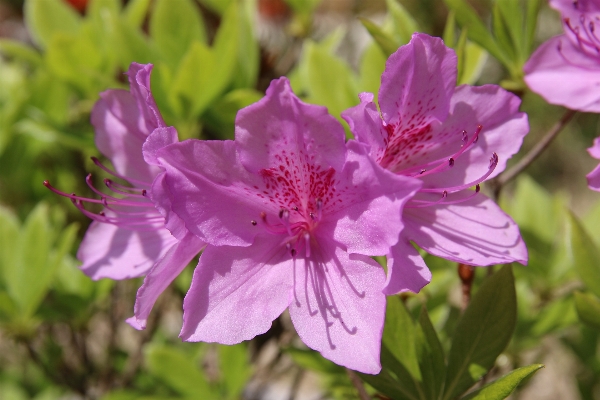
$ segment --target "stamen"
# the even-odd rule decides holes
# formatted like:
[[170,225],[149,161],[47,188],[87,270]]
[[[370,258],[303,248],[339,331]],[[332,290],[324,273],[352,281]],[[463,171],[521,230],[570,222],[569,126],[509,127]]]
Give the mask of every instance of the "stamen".
[[142,181],[132,178],[123,176],[108,168],[101,163],[98,158],[94,157],[90,157],[94,164],[106,172],[118,178],[122,179],[131,183],[138,184],[143,186],[147,186],[150,184],[147,182]]
[[304,235],[306,250],[305,248],[305,253],[306,257],[310,257],[311,256],[310,239],[310,234],[307,232],[305,232]]
[[421,192],[438,193],[446,190],[450,193],[456,192],[462,190],[467,189],[480,183],[484,181],[493,172],[499,161],[498,155],[494,152],[490,159],[490,163],[487,172],[482,176],[474,181],[466,184],[453,187],[445,188],[434,188],[420,189]]
[[[112,179],[105,178],[103,181],[107,187],[116,193],[121,194],[128,196],[135,197],[140,197],[140,198],[144,197],[144,194],[138,194],[132,193],[119,189],[119,187],[124,187],[124,186],[118,184],[111,180]],[[124,188],[131,189],[126,187]]]

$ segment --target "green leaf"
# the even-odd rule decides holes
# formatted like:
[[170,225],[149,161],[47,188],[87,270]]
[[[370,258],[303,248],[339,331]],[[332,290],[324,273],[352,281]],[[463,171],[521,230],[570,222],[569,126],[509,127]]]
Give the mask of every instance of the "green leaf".
[[311,41],[305,41],[306,82],[309,93],[309,101],[316,104],[325,105],[329,110],[330,114],[337,117],[340,122],[345,123],[341,118],[341,112],[353,106],[357,103],[357,93],[355,85],[355,76],[348,65],[336,57],[331,54],[322,46]]
[[197,364],[193,361],[189,355],[173,347],[164,345],[148,345],[145,351],[145,358],[148,369],[151,374],[165,382],[171,388],[182,395],[187,396],[198,396],[194,398],[213,398],[209,385],[204,375],[199,369]]
[[600,331],[600,300],[595,296],[591,294],[584,293],[578,292],[574,292],[575,306],[580,320],[591,327],[599,331]]
[[516,388],[521,382],[545,366],[541,364],[534,364],[528,366],[519,368],[502,377],[495,381],[488,384],[482,388],[462,398],[462,400],[501,400],[507,398]]
[[223,15],[232,3],[235,3],[235,0],[197,0],[197,1],[211,10],[215,12],[219,15]]
[[459,79],[458,80],[458,85],[465,84],[473,85],[479,79],[488,56],[488,53],[482,48],[471,41],[467,41],[465,46],[464,55],[464,62],[462,66],[462,71]]
[[218,347],[221,376],[227,397],[231,399],[239,399],[246,384],[252,373],[249,362],[247,353],[247,349],[244,343],[232,346],[222,345]]
[[443,36],[442,37],[444,42],[446,46],[454,48],[456,40],[455,36],[456,24],[456,18],[455,13],[452,9],[448,12],[448,16],[444,28]]
[[528,58],[532,50],[534,43],[535,39],[535,35],[537,24],[537,20],[539,11],[542,4],[542,0],[529,0],[526,2],[525,25],[525,41],[523,57],[526,59]]
[[452,399],[463,393],[470,387],[487,371],[492,367],[497,357],[505,348],[510,340],[516,324],[516,296],[511,265],[507,265],[490,277],[485,280],[471,301],[458,323],[453,336],[451,348],[448,357],[447,374],[444,389],[443,400]]
[[396,359],[401,362],[415,380],[422,381],[422,377],[419,367],[419,361],[417,356],[416,339],[416,332],[415,325],[412,318],[398,296],[389,296],[387,301],[385,322],[382,341]]
[[592,291],[596,296],[600,296],[600,251],[597,245],[589,236],[578,220],[573,214],[569,213],[567,220],[567,234],[568,258],[575,267],[586,287]]
[[473,41],[481,46],[506,66],[510,64],[510,60],[499,46],[491,34],[487,29],[473,8],[464,0],[444,0],[449,9],[455,12],[456,18],[460,25],[468,29],[469,38]]
[[358,85],[358,92],[369,92],[374,94],[374,100],[377,101],[378,92],[380,85],[382,72],[384,72],[386,60],[386,56],[376,43],[371,43],[363,53],[360,65],[360,69]]
[[12,273],[8,270],[16,264],[16,255],[15,250],[17,245],[17,241],[19,236],[20,224],[18,219],[10,209],[0,206],[0,276],[6,285],[7,277],[6,275]]
[[294,362],[302,368],[326,374],[344,373],[344,368],[326,359],[316,352],[311,350],[304,350],[290,347],[285,349],[285,352],[290,355]]
[[[516,51],[518,50],[512,40],[509,26],[505,25],[510,22],[506,20],[502,10],[512,7],[508,4],[513,4],[514,0],[502,0],[495,2],[492,11],[493,30],[496,41],[506,55],[512,60],[516,60]],[[520,25],[520,17],[521,13],[518,12],[510,16],[511,21],[517,21]]]
[[129,25],[133,27],[140,28],[143,24],[149,9],[150,0],[129,0],[125,6],[123,15],[125,22]]
[[24,16],[27,27],[33,38],[35,43],[42,48],[46,48],[54,35],[59,32],[74,35],[78,33],[81,22],[81,18],[73,8],[63,1],[33,0],[27,0],[24,5]]
[[0,50],[5,56],[13,58],[21,61],[25,61],[33,65],[38,66],[42,63],[42,58],[39,52],[38,52],[33,48],[21,42],[15,40],[5,39],[0,39]]
[[232,78],[232,87],[235,89],[248,88],[254,88],[258,79],[260,64],[260,47],[255,34],[256,30],[253,25],[254,8],[250,7],[251,2],[244,2],[245,7],[239,7],[239,11],[236,13],[238,30],[237,59],[235,69],[235,73]]
[[398,49],[399,45],[393,38],[374,23],[365,18],[359,18],[360,21],[383,52],[387,58]]
[[359,373],[360,378],[382,393],[396,400],[416,400],[422,397],[422,389],[417,381],[416,382],[404,365],[398,361],[390,351],[385,344],[382,343],[381,352],[381,362],[383,368],[379,375],[371,375]]
[[431,399],[438,399],[441,392],[444,381],[445,373],[445,360],[444,351],[434,328],[431,322],[426,308],[423,305],[419,318],[419,333],[422,337],[423,347],[418,357],[423,378],[423,383],[422,387],[426,394],[426,398]]
[[398,0],[386,0],[386,4],[391,18],[394,36],[398,45],[403,45],[409,42],[414,32],[420,31],[418,24]]
[[199,13],[199,9],[193,4],[192,0],[156,0],[149,28],[151,37],[162,56],[164,61],[174,69],[178,66],[180,61],[194,42],[199,42],[206,43],[206,35],[203,20]]

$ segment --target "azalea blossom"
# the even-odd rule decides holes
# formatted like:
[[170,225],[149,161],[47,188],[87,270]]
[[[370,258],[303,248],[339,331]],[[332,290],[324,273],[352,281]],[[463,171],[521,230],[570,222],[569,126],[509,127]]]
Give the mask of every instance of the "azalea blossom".
[[402,226],[400,208],[420,186],[419,180],[395,175],[378,167],[359,143],[345,143],[344,129],[323,107],[303,103],[293,93],[285,77],[272,82],[262,100],[239,111],[236,121],[235,141],[207,141],[191,140],[166,146],[155,153],[166,170],[166,192],[171,193],[169,205],[186,228],[208,244],[195,271],[191,287],[184,301],[184,321],[180,336],[187,341],[201,341],[234,344],[266,332],[274,320],[287,308],[299,336],[306,345],[338,364],[366,373],[378,373],[381,368],[379,357],[385,310],[384,270],[368,256],[382,255],[396,242]]
[[600,2],[593,0],[551,0],[550,5],[555,9],[560,12],[565,33],[550,39],[541,45],[533,54],[524,66],[525,80],[531,90],[539,94],[549,103],[561,105],[570,109],[588,112],[600,112],[600,38],[599,34]]
[[[109,278],[120,279],[146,276],[143,284],[138,293],[133,317],[127,321],[138,329],[143,329],[153,305],[160,294],[202,248],[204,244],[194,235],[181,231],[170,232],[165,226],[165,218],[155,206],[152,197],[161,195],[160,186],[163,170],[152,156],[154,151],[166,144],[177,142],[177,133],[173,127],[166,127],[150,91],[150,76],[153,65],[132,63],[127,73],[131,90],[110,90],[103,92],[92,110],[91,121],[95,129],[95,142],[100,152],[112,162],[114,170],[109,169],[97,159],[93,159],[96,165],[116,178],[126,181],[130,185],[122,185],[111,179],[104,179],[105,184],[112,194],[103,193],[92,185],[91,174],[85,179],[92,191],[98,194],[99,199],[87,198],[61,192],[45,182],[46,186],[55,192],[71,199],[82,212],[93,220],[76,255],[82,263],[81,270],[93,279]],[[105,206],[101,213],[90,212],[85,207],[86,202]],[[153,141],[146,143],[146,138],[154,131]],[[151,188],[156,179],[155,194],[151,195]]]
[[408,44],[398,49],[388,60],[381,81],[378,112],[371,93],[361,93],[359,105],[345,111],[342,115],[348,122],[357,140],[368,148],[370,156],[381,166],[397,174],[417,178],[423,182],[423,186],[404,208],[402,216],[405,226],[398,243],[391,247],[388,257],[388,278],[384,293],[391,294],[408,290],[417,292],[430,281],[431,275],[423,260],[411,243],[412,241],[431,254],[465,264],[482,266],[517,261],[526,264],[527,252],[516,224],[490,199],[480,192],[480,184],[502,172],[509,158],[517,152],[528,129],[527,116],[519,111],[520,99],[495,85],[475,87],[466,85],[456,87],[457,59],[453,50],[445,46],[441,39],[415,33]]
[[[592,189],[596,191],[600,191],[600,165],[587,175],[588,186]],[[588,149],[589,154],[596,159],[600,159],[600,138],[596,138],[593,146]]]

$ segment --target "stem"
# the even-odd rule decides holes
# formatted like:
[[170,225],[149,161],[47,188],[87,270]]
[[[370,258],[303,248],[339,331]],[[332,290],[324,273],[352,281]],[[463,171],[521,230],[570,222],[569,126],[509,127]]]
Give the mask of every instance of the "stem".
[[347,375],[348,375],[353,385],[356,389],[361,400],[371,400],[371,398],[368,394],[365,388],[363,383],[355,372],[347,368],[346,369]]
[[494,184],[493,188],[496,198],[502,188],[502,187],[517,176],[524,170],[549,146],[552,141],[560,132],[572,118],[576,114],[576,110],[566,110],[562,117],[545,135],[520,161],[505,172],[498,176],[493,182]]
[[458,274],[461,281],[462,290],[462,294],[461,311],[464,312],[469,304],[470,303],[472,286],[475,275],[474,267],[466,264],[458,263]]

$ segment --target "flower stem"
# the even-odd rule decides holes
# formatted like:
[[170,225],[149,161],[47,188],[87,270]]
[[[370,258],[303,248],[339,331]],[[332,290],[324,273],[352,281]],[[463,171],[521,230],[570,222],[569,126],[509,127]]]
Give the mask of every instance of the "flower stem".
[[505,172],[493,180],[493,191],[496,198],[497,198],[503,186],[512,180],[524,170],[549,146],[552,141],[560,132],[577,112],[573,110],[567,110],[563,115],[545,135],[520,161]]
[[348,375],[353,385],[356,389],[361,400],[370,400],[371,398],[368,394],[363,383],[355,372],[347,368],[346,369],[347,375]]

